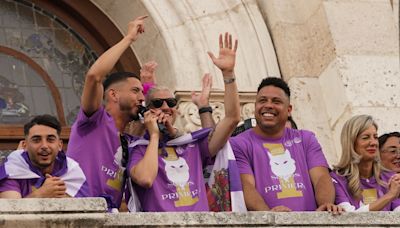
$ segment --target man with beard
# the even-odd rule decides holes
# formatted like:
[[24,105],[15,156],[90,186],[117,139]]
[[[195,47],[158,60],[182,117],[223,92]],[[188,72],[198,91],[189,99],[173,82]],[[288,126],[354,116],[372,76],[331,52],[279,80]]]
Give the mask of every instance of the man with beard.
[[242,182],[246,205],[248,210],[281,211],[303,211],[326,210],[340,213],[340,208],[333,204],[335,197],[335,191],[328,170],[328,165],[320,146],[315,136],[312,132],[287,128],[285,126],[292,108],[290,104],[290,90],[288,86],[281,78],[264,78],[258,88],[255,104],[256,127],[248,130],[230,140],[237,162]]
[[78,163],[66,157],[62,149],[63,142],[60,138],[61,127],[59,122],[55,117],[48,115],[41,115],[35,117],[24,126],[25,141],[24,139],[24,149],[13,151],[7,158],[4,164],[0,168],[0,198],[50,198],[73,197],[83,197],[88,195],[86,179]]
[[[123,180],[124,172],[128,155],[127,145],[136,138],[124,133],[126,125],[131,121],[137,119],[138,108],[144,100],[143,91],[143,87],[139,78],[134,73],[126,72],[117,72],[105,77],[112,69],[125,50],[130,47],[131,43],[137,40],[139,35],[144,32],[144,21],[147,16],[141,16],[132,21],[128,25],[128,31],[126,35],[122,40],[102,54],[92,66],[87,73],[81,100],[81,107],[76,120],[71,130],[71,135],[68,148],[68,155],[78,161],[86,175],[90,190],[90,197],[105,197],[110,211],[117,211],[120,206],[125,185]],[[104,105],[101,104],[104,96]]]

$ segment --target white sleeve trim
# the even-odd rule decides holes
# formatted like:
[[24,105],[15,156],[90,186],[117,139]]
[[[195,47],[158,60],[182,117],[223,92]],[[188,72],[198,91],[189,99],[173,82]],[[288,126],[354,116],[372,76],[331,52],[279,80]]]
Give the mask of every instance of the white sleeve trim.
[[354,212],[369,212],[370,211],[369,208],[369,204],[365,205],[363,205]]
[[355,207],[348,202],[343,202],[337,205],[341,206],[346,212],[353,212],[355,211]]
[[[368,212],[369,210],[369,204],[365,205],[361,205],[361,207],[357,209],[355,209],[355,207],[348,202],[343,202],[337,205],[341,206],[346,212]],[[399,208],[398,210],[400,211],[400,206],[397,208]]]
[[398,206],[392,211],[397,211],[395,212],[400,211],[400,206]]

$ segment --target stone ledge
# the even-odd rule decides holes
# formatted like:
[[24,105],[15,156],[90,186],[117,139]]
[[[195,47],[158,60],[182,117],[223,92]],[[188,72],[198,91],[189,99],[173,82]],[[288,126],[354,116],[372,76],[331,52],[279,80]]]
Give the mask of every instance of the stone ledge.
[[164,226],[169,226],[173,227],[178,226],[188,226],[192,227],[211,226],[251,226],[255,225],[260,226],[274,225],[274,213],[258,212],[243,213],[221,212],[217,213],[213,212],[163,212],[157,213],[141,212],[139,213],[129,213],[109,214],[107,221],[105,226],[157,226],[155,227]]
[[34,227],[178,227],[268,227],[357,227],[361,226],[376,227],[400,227],[400,213],[396,212],[346,213],[339,216],[333,216],[326,212],[295,212],[285,213],[263,212],[233,213],[208,213],[194,212],[178,213],[174,212],[156,213],[121,213],[117,214],[101,213],[58,213],[37,214],[0,214],[0,227],[21,227],[26,228],[27,226]]
[[289,225],[306,226],[312,225],[317,226],[373,226],[396,227],[400,227],[400,212],[372,212],[360,213],[350,212],[337,216],[330,215],[328,212],[292,212],[290,213],[274,213],[274,223],[278,225],[291,226]]
[[51,228],[60,227],[85,227],[83,228],[92,227],[104,227],[107,218],[106,213],[66,213],[62,214],[0,214],[0,227],[20,228],[37,227],[53,227]]
[[400,213],[396,212],[380,212],[358,213],[348,213],[338,216],[334,216],[326,212],[293,212],[289,213],[259,212],[237,213],[217,213],[209,212],[210,213],[193,212],[179,213],[169,212],[163,213],[130,213],[108,214],[105,226],[138,226],[143,227],[147,226],[162,227],[169,226],[173,227],[178,226],[203,227],[215,227],[228,226],[233,227],[242,226],[249,226],[264,227],[273,226],[278,227],[282,226],[289,227],[301,227],[305,226],[310,227],[320,227],[324,226],[333,227],[347,227],[363,226],[386,227],[400,227]]
[[55,213],[69,213],[73,212],[75,213],[79,212],[92,213],[101,213],[107,211],[107,206],[106,202],[104,198],[58,198],[60,199],[52,198],[26,198],[22,199],[0,199],[0,214],[26,214],[30,213],[34,214]]

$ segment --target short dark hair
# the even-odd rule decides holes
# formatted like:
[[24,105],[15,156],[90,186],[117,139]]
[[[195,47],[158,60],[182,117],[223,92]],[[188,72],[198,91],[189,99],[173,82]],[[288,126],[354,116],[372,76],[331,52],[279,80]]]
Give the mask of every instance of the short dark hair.
[[387,133],[382,135],[378,138],[379,144],[379,149],[382,149],[383,146],[390,137],[396,137],[400,138],[400,132],[390,132],[392,133]]
[[257,92],[258,93],[263,87],[272,85],[273,86],[277,87],[283,90],[288,97],[290,98],[290,89],[288,85],[285,81],[280,78],[274,77],[266,77],[268,78],[264,78],[258,87]]
[[56,129],[58,135],[62,134],[61,133],[61,127],[60,123],[57,118],[53,116],[48,114],[43,114],[45,115],[38,115],[32,118],[29,122],[24,125],[24,134],[26,137],[29,133],[29,131],[33,126],[38,125],[42,125],[47,126],[51,128]]
[[103,82],[103,87],[105,92],[110,86],[110,85],[123,81],[131,77],[138,79],[140,82],[140,77],[135,74],[136,73],[130,72],[117,72],[110,74]]

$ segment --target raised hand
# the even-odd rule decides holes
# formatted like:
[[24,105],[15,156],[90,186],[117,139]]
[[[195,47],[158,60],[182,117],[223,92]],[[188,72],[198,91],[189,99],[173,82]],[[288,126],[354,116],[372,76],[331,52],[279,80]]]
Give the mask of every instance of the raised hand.
[[394,198],[398,198],[400,194],[400,174],[395,174],[390,178],[388,182],[389,184],[389,192],[387,193],[391,193],[394,197]]
[[191,96],[192,102],[199,108],[205,107],[209,106],[209,99],[212,86],[212,78],[210,74],[209,73],[205,73],[202,80],[202,90],[200,94],[195,93],[197,92],[192,91]]
[[146,15],[144,16],[140,16],[136,18],[128,23],[128,31],[126,37],[128,37],[131,41],[132,42],[136,41],[138,37],[138,34],[144,33],[144,21],[148,16]]
[[224,77],[225,76],[231,76],[234,72],[235,61],[237,46],[238,48],[238,42],[239,41],[235,40],[234,46],[232,40],[232,35],[226,32],[223,40],[223,36],[224,35],[220,34],[219,39],[219,56],[215,57],[213,53],[209,52],[208,53],[215,66],[216,65],[222,72]]
[[145,83],[151,83],[155,84],[156,82],[155,71],[158,65],[155,61],[149,61],[144,64],[140,70],[140,76],[142,84]]

